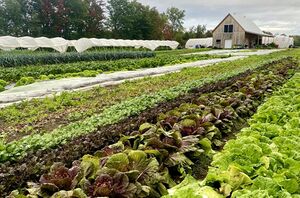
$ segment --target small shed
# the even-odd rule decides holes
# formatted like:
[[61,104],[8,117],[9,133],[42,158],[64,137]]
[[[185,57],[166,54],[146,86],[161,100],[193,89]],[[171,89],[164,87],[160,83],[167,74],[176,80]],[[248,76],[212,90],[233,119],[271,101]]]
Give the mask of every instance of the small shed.
[[252,48],[258,45],[262,44],[262,36],[268,36],[267,34],[263,33],[259,27],[249,19],[244,16],[239,15],[235,14],[228,14],[217,26],[213,31],[213,47],[220,48]]

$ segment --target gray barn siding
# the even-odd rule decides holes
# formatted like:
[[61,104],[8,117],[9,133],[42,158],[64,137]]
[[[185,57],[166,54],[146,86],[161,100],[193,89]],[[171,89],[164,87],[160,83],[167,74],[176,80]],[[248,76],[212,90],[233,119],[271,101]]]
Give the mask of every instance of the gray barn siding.
[[[231,15],[228,15],[219,25],[214,31],[213,34],[213,46],[215,47],[224,48],[225,46],[225,40],[233,39],[232,40],[232,44],[233,46],[237,45],[241,45],[244,46],[245,44],[245,32],[243,28],[235,21]],[[224,30],[224,25],[233,25],[233,33],[225,33]],[[216,42],[217,40],[221,40],[221,43],[219,47]]]

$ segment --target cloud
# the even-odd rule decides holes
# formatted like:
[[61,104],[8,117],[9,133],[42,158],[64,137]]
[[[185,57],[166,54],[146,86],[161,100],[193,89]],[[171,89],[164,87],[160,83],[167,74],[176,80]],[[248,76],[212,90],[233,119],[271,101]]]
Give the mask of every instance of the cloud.
[[200,24],[206,24],[209,29],[213,29],[228,13],[237,13],[245,16],[251,19],[263,30],[270,31],[274,33],[299,34],[300,36],[300,1],[296,0],[247,0],[249,1],[241,0],[162,0],[137,0],[141,3],[156,7],[159,11],[163,12],[169,7],[174,6],[186,10],[186,14],[185,27],[188,28]]

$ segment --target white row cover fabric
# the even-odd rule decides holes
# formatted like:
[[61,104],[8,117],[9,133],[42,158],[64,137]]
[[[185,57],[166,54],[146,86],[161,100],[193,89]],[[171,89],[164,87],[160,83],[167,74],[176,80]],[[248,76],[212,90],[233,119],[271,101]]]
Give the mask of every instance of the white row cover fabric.
[[170,41],[148,40],[132,40],[110,39],[84,38],[77,40],[66,40],[60,37],[52,38],[40,37],[36,38],[28,37],[20,37],[4,36],[0,38],[0,49],[7,51],[12,50],[18,48],[25,48],[31,50],[35,50],[39,48],[51,48],[57,51],[62,53],[67,51],[68,47],[74,47],[78,52],[82,52],[93,47],[132,47],[139,48],[143,47],[152,50],[154,50],[159,47],[170,47],[171,49],[175,49],[178,47],[179,43],[175,41]]
[[0,49],[7,51],[9,51],[17,48],[20,47],[20,43],[18,42],[17,38],[9,36],[2,36],[4,37],[0,37]]
[[268,44],[274,43],[279,46],[278,47],[278,48],[283,49],[288,48],[292,46],[294,46],[294,38],[292,37],[287,36],[283,35],[277,35],[279,36],[271,37],[263,37],[262,40],[262,44]]
[[21,47],[26,48],[30,50],[36,50],[38,48],[38,44],[36,40],[34,38],[30,37],[21,37],[16,40],[19,42],[20,46],[23,46]]
[[186,44],[184,48],[191,49],[199,47],[212,47],[213,43],[213,38],[211,37],[209,38],[201,38],[189,39]]
[[83,38],[76,41],[70,41],[69,47],[70,46],[74,46],[75,48],[78,52],[82,52],[90,48],[95,47],[133,47],[138,48],[143,47],[152,50],[154,50],[159,47],[170,47],[171,49],[175,49],[178,47],[179,43],[175,41],[169,41],[149,40],[131,40],[111,39],[99,39],[93,38],[89,39],[87,38]]

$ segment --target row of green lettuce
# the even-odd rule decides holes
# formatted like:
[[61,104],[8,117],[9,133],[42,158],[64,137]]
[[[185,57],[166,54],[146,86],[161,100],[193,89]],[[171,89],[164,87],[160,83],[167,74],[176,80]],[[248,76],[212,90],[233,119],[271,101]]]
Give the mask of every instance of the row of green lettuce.
[[[272,64],[266,68],[262,68],[239,78],[236,82],[221,90],[207,93],[193,99],[193,103],[184,103],[167,112],[157,114],[157,121],[140,125],[139,130],[133,131],[127,136],[122,135],[118,142],[105,147],[92,155],[85,155],[81,161],[74,161],[70,169],[64,166],[62,162],[53,165],[50,172],[41,176],[39,183],[31,183],[28,189],[21,190],[22,194],[29,196],[37,195],[41,197],[82,197],[159,197],[167,193],[167,189],[181,181],[183,177],[189,173],[198,171],[201,176],[208,165],[202,162],[211,158],[214,149],[220,149],[224,143],[222,139],[227,136],[233,134],[242,127],[267,95],[285,82],[291,76],[290,72],[295,69],[295,65],[288,65],[289,61]],[[15,191],[11,194],[18,196],[19,191]]]
[[134,58],[151,57],[155,56],[155,53],[147,51],[108,51],[106,52],[91,52],[79,53],[75,52],[65,53],[40,53],[36,54],[32,53],[28,54],[10,54],[6,53],[5,55],[0,55],[0,67],[18,67],[28,65],[47,64],[70,63],[82,61],[110,60],[116,60],[126,58]]
[[289,82],[284,85],[282,89],[277,92],[264,104],[259,109],[249,122],[250,127],[243,129],[241,133],[237,135],[237,139],[229,141],[225,146],[223,151],[214,156],[214,160],[206,178],[201,182],[196,180],[190,176],[185,179],[182,183],[169,191],[170,194],[164,198],[195,197],[212,197],[216,198],[220,197],[247,198],[276,198],[299,198],[300,196],[300,73],[297,73]]
[[224,58],[229,56],[220,56],[198,55],[183,56],[167,55],[159,55],[161,56],[152,57],[146,56],[146,58],[141,56],[139,59],[125,59],[110,61],[100,61],[78,62],[66,64],[40,65],[32,65],[19,67],[3,68],[0,67],[0,79],[1,79],[7,82],[17,82],[17,86],[19,86],[33,83],[35,81],[40,81],[56,79],[72,77],[94,77],[99,74],[105,72],[110,72],[124,70],[134,70],[144,68],[152,68],[161,66],[177,64],[202,60],[217,58]]
[[177,86],[167,89],[161,90],[155,93],[147,95],[143,95],[123,101],[110,107],[104,109],[102,113],[90,117],[80,122],[76,122],[64,127],[55,129],[51,133],[41,134],[33,134],[25,137],[17,141],[13,141],[7,144],[2,141],[0,145],[0,162],[9,161],[13,161],[26,156],[27,152],[31,150],[52,148],[60,144],[66,144],[70,139],[93,132],[99,127],[116,123],[130,116],[137,115],[143,111],[160,103],[174,99],[180,95],[188,92],[192,89],[206,84],[224,80],[242,73],[250,69],[254,69],[271,62],[275,60],[272,60],[261,60],[261,61],[251,65],[243,65],[225,73],[221,73],[218,75],[208,77],[203,79],[191,81],[187,81]]

